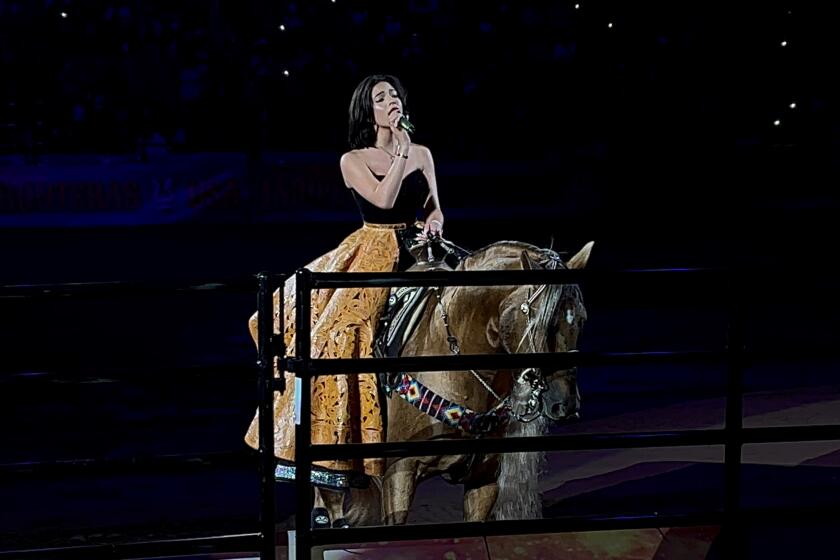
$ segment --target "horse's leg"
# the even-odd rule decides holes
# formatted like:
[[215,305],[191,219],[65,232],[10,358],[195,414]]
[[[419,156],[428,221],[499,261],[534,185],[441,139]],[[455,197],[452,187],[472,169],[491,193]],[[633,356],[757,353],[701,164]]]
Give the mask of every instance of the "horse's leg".
[[494,481],[486,485],[472,488],[465,488],[464,501],[464,520],[469,522],[472,521],[483,521],[487,520],[497,499],[499,489],[497,482]]
[[487,520],[495,504],[499,492],[498,479],[498,456],[487,459],[476,467],[464,484],[464,499],[463,504],[465,521],[483,521]]
[[323,512],[317,510],[326,510],[326,504],[323,497],[323,491],[316,486],[311,486],[314,495],[313,502],[312,518],[311,521],[313,527],[321,526],[330,527],[329,519],[323,517]]
[[337,490],[331,490],[320,488],[317,491],[320,495],[325,508],[328,510],[331,521],[334,522],[344,518],[344,500],[345,496],[343,491]]
[[409,459],[404,459],[396,462],[388,469],[384,477],[383,484],[383,522],[387,525],[398,525],[405,524],[408,516],[409,510],[414,498],[418,476],[417,469],[417,462]]
[[343,509],[344,503],[344,491],[331,490],[315,486],[313,486],[314,492],[313,508],[322,508],[327,510],[331,522],[333,522],[344,517],[344,513]]

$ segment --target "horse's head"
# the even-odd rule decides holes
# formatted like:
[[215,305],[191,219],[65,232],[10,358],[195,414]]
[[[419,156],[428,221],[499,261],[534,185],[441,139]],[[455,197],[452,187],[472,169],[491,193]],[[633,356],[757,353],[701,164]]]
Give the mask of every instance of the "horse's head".
[[[557,352],[572,352],[577,350],[578,336],[587,316],[580,289],[575,283],[562,285],[520,286],[503,300],[500,309],[498,333],[502,347],[510,353]],[[529,368],[515,374],[512,397],[513,413],[522,420],[529,421],[542,415],[554,421],[577,417],[580,403],[576,368],[551,371]],[[533,255],[526,251],[521,254],[522,268],[527,270],[564,268],[581,269],[586,266],[593,245],[591,241],[565,264],[554,251],[543,250],[541,255]]]

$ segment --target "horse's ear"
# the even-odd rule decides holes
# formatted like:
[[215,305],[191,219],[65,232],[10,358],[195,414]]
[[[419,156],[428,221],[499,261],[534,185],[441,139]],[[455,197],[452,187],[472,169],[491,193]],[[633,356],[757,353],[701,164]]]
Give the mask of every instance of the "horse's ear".
[[585,268],[590,256],[594,241],[590,241],[574,256],[568,261],[566,265],[568,269],[581,269]]
[[531,258],[527,251],[522,251],[520,258],[523,270],[535,270],[541,267],[534,261]]

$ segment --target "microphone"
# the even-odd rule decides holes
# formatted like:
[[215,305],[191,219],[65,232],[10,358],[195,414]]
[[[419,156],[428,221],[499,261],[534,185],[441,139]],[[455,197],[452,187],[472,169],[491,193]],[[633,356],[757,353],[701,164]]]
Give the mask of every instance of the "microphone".
[[415,131],[415,127],[410,121],[406,115],[402,115],[399,120],[397,126],[412,135]]

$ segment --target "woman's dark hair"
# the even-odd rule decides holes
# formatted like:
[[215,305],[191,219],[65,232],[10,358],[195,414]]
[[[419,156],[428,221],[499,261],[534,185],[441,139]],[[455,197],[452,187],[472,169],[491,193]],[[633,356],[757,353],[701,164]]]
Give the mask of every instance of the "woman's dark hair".
[[391,75],[378,74],[369,76],[363,79],[356,88],[351,99],[349,110],[349,131],[348,138],[351,149],[360,149],[374,146],[376,141],[375,122],[373,112],[372,91],[374,86],[380,82],[388,82],[396,91],[403,105],[403,111],[407,113],[406,104],[406,93],[399,79]]

